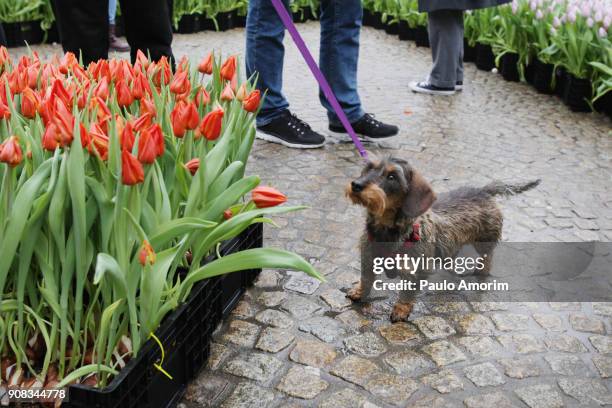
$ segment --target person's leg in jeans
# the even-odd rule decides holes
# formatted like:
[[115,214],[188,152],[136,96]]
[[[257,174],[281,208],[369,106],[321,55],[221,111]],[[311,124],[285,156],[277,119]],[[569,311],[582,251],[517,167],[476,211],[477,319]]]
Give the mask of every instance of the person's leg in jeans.
[[116,35],[116,26],[115,22],[117,7],[117,0],[109,0],[108,18],[109,22],[109,46],[110,50],[122,52],[127,52],[130,48],[128,44],[120,40]]
[[[357,73],[359,53],[359,41],[363,8],[360,0],[322,0],[320,21],[321,25],[320,53],[319,64],[322,72],[325,76],[348,119],[352,124],[364,115],[357,88]],[[330,123],[339,125],[340,121],[321,90],[319,94],[321,103],[327,110]]]
[[[257,124],[262,126],[271,122],[289,108],[289,104],[282,92],[284,49],[283,43],[285,28],[270,0],[249,0],[246,28],[246,74],[248,78],[256,72],[258,76],[257,87],[262,92],[267,91],[263,104],[257,118]],[[283,0],[285,7],[289,7],[289,0]]]
[[120,3],[122,13],[125,23],[126,36],[131,49],[131,60],[135,61],[137,50],[142,50],[145,54],[150,53],[152,60],[159,60],[163,55],[173,62],[174,58],[171,47],[172,41],[172,36],[171,17],[168,2],[167,0],[121,0]]
[[463,81],[463,69],[462,65],[463,53],[463,12],[460,10],[441,10],[429,12],[429,35],[432,54],[433,64],[429,79],[430,84],[436,87],[453,89],[458,81]]

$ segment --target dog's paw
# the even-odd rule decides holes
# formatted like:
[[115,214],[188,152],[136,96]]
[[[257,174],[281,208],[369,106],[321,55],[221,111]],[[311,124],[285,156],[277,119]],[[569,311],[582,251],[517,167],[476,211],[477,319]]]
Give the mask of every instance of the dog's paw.
[[408,318],[412,310],[413,306],[411,303],[403,303],[399,302],[394,304],[392,312],[390,317],[391,322],[394,323],[404,321]]
[[355,302],[356,302],[360,301],[363,295],[363,290],[361,286],[361,284],[357,284],[347,292],[346,297],[350,299]]

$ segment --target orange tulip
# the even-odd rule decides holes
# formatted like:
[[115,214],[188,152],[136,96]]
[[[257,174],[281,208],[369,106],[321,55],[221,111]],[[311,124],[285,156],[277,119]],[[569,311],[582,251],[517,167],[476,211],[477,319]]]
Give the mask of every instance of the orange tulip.
[[80,132],[81,144],[83,148],[87,147],[91,142],[91,138],[88,132],[83,123],[79,123]]
[[254,90],[242,101],[243,109],[249,112],[254,112],[258,109],[260,102],[260,91],[258,90]]
[[91,140],[87,147],[87,148],[90,153],[97,152],[100,157],[103,161],[106,161],[108,157],[109,139],[105,133],[100,127],[97,123],[93,123],[90,129],[89,134]]
[[170,84],[170,91],[175,94],[183,94],[188,93],[191,87],[187,71],[183,71],[176,74]]
[[195,175],[195,174],[199,168],[200,164],[200,159],[198,158],[194,158],[186,163],[185,166],[190,172],[192,176]]
[[220,98],[223,101],[230,101],[234,99],[234,94],[229,83],[225,85],[225,87],[221,93]]
[[236,99],[241,102],[245,99],[247,95],[246,84],[247,83],[242,83],[237,92],[236,93]]
[[0,118],[5,119],[6,119],[10,118],[11,114],[11,113],[7,104],[0,99]]
[[287,201],[287,197],[283,194],[277,190],[271,187],[267,186],[259,186],[252,190],[252,200],[258,208],[264,208],[276,206],[281,204]]
[[37,112],[40,106],[40,98],[37,93],[28,87],[22,92],[21,101],[21,112],[24,117],[31,119],[35,117]]
[[157,113],[156,108],[154,102],[147,98],[144,98],[140,100],[140,114],[142,114],[148,112],[150,113],[152,117],[155,117]]
[[56,99],[55,104],[55,112],[52,120],[56,127],[57,133],[56,138],[59,142],[61,146],[69,146],[72,142],[73,138],[74,118],[63,103],[58,99]]
[[131,105],[133,101],[133,97],[131,92],[124,79],[120,79],[116,84],[117,102],[120,107],[123,107]]
[[158,157],[163,155],[165,150],[165,142],[162,130],[159,124],[153,124],[149,129],[150,132],[155,143],[157,150],[156,152]]
[[216,140],[220,136],[222,121],[224,115],[224,111],[220,106],[218,108],[208,113],[203,119],[199,126],[199,130],[202,135],[208,140]]
[[220,73],[221,78],[227,80],[227,81],[231,81],[234,76],[236,69],[236,57],[234,56],[230,56],[223,64],[221,68]]
[[132,83],[132,94],[133,98],[139,100],[146,96],[151,94],[151,91],[149,83],[145,75],[140,72],[141,71],[136,71]]
[[210,100],[210,95],[202,85],[198,90],[195,95],[195,103],[199,106],[206,106]]
[[174,135],[179,138],[183,138],[186,131],[186,125],[184,115],[184,109],[186,105],[184,101],[179,101],[175,106],[172,111],[170,115],[171,121],[172,126]]
[[156,255],[152,247],[149,242],[145,240],[142,245],[141,250],[139,254],[139,261],[142,266],[144,266],[147,264],[151,265],[155,263],[156,259]]
[[132,121],[127,121],[122,131],[119,135],[120,146],[124,149],[126,149],[131,152],[135,141],[135,137],[133,129]]
[[0,66],[1,66],[8,62],[9,64],[11,61],[11,59],[7,49],[5,46],[0,46]]
[[150,61],[148,59],[142,51],[142,50],[138,49],[137,52],[136,57],[136,61],[134,65],[134,69],[137,71],[142,71],[143,67],[146,70],[149,66],[150,65]]
[[104,100],[106,101],[108,99],[109,93],[109,83],[105,76],[96,86],[93,91],[94,96],[99,97]]
[[211,75],[213,71],[214,60],[214,56],[212,52],[211,52],[202,60],[198,66],[199,73]]
[[18,138],[15,136],[11,136],[3,142],[0,146],[0,162],[5,163],[10,167],[14,167],[20,164],[23,160],[23,156],[21,148],[18,142]]
[[199,116],[197,108],[195,102],[191,102],[186,105],[184,114],[185,118],[186,129],[193,130],[197,128],[199,123]]
[[133,185],[144,182],[144,171],[141,163],[129,152],[125,148],[122,151],[122,180],[123,184],[128,185]]
[[158,149],[154,138],[151,131],[152,127],[141,132],[138,144],[138,159],[141,163],[150,164],[154,162],[157,156]]

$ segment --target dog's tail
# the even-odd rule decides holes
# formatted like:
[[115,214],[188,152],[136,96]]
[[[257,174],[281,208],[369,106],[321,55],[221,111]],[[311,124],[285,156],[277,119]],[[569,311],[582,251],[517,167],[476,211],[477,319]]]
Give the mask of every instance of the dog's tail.
[[493,182],[483,187],[482,191],[491,196],[501,195],[506,196],[515,195],[534,188],[540,184],[541,179],[537,179],[529,182],[516,184],[510,184],[499,182]]

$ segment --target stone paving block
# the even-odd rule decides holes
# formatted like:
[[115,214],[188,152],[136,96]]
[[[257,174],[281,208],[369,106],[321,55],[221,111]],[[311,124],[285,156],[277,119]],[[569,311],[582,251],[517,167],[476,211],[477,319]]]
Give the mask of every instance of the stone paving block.
[[322,300],[326,302],[330,307],[334,311],[341,311],[352,305],[352,301],[346,297],[346,294],[337,289],[333,288],[328,288],[322,292],[320,296]]
[[480,387],[501,385],[505,383],[505,380],[503,376],[493,364],[489,362],[472,366],[464,368],[464,372],[467,377],[476,385]]
[[384,362],[393,369],[396,373],[410,377],[415,377],[425,373],[431,372],[436,368],[432,361],[420,354],[410,350],[403,350],[395,353],[387,354],[384,358]]
[[255,287],[262,288],[275,288],[278,284],[280,282],[281,276],[277,271],[271,270],[263,270],[259,275],[254,284]]
[[302,364],[314,367],[321,368],[332,363],[336,357],[337,354],[334,347],[322,342],[313,340],[300,339],[289,355],[289,358],[293,361]]
[[224,402],[221,406],[221,408],[251,408],[256,406],[262,408],[271,406],[274,399],[274,393],[271,391],[253,383],[249,382],[244,382],[239,384],[238,384],[230,396]]
[[577,331],[593,333],[600,334],[605,334],[605,327],[603,321],[596,318],[590,317],[582,313],[571,313],[569,316],[569,320],[571,325],[573,329]]
[[462,379],[452,370],[446,369],[439,372],[433,374],[427,375],[422,378],[423,383],[433,388],[439,392],[444,394],[459,391],[464,389],[464,385]]
[[374,395],[377,402],[381,400],[392,405],[397,406],[402,405],[419,387],[418,383],[408,378],[386,373],[381,373],[376,375],[365,385],[365,389]]
[[319,404],[318,408],[374,408],[376,406],[368,401],[367,398],[348,388],[342,390],[337,392],[326,398]]
[[330,372],[333,375],[360,386],[364,387],[373,375],[380,373],[380,368],[374,363],[369,360],[352,355],[350,355],[334,366]]
[[605,336],[601,335],[595,335],[588,337],[591,343],[599,353],[606,354],[612,354],[612,335]]
[[597,315],[598,314],[604,316],[612,317],[612,302],[594,302],[592,305],[593,309]]
[[493,355],[500,348],[499,344],[489,337],[479,336],[464,336],[466,337],[461,337],[456,340],[458,344],[465,348],[470,354],[477,356],[482,356],[484,357]]
[[519,358],[503,359],[497,361],[505,368],[505,373],[508,377],[520,379],[531,377],[539,376],[541,371],[535,359],[528,357]]
[[386,339],[389,343],[396,344],[406,344],[420,339],[420,336],[416,328],[412,325],[408,323],[402,322],[395,323],[386,325],[379,327],[379,332],[382,337]]
[[466,356],[453,344],[446,340],[442,340],[427,345],[422,348],[423,352],[429,355],[434,362],[439,366],[443,366],[453,364],[453,363],[466,360]]
[[572,355],[565,354],[561,355],[548,355],[544,357],[554,373],[567,376],[583,376],[589,371],[586,365],[578,356]]
[[284,291],[272,291],[270,292],[263,292],[257,299],[257,301],[266,307],[273,307],[277,306],[286,299],[287,295]]
[[579,378],[561,378],[558,382],[560,388],[568,395],[574,398],[584,404],[593,404],[601,406],[608,406],[612,405],[612,394],[608,391],[607,387],[598,380]]
[[303,399],[313,399],[330,385],[327,381],[321,379],[319,370],[313,367],[293,366],[281,380],[277,387],[277,389],[291,396]]
[[588,351],[586,347],[581,343],[579,339],[568,335],[563,334],[559,334],[552,337],[546,338],[544,341],[549,350],[561,352],[576,353],[583,353]]
[[555,311],[579,311],[582,309],[582,305],[578,302],[550,302],[549,304],[551,308]]
[[232,320],[229,325],[227,332],[222,337],[223,341],[232,343],[233,344],[244,347],[252,347],[256,341],[260,328],[258,325],[239,320]]
[[541,341],[532,335],[526,334],[507,334],[498,336],[497,339],[506,349],[522,354],[536,353],[545,351],[545,348]]
[[421,332],[429,339],[434,340],[445,338],[456,333],[455,329],[446,322],[443,318],[436,316],[425,316],[413,320],[412,323],[416,325]]
[[541,384],[517,389],[515,392],[522,401],[531,408],[560,408],[564,407],[563,399],[555,387],[547,384]]
[[512,403],[510,399],[505,395],[501,392],[496,392],[492,393],[472,396],[464,400],[464,405],[468,408],[516,408],[519,406],[513,403]]
[[299,324],[299,330],[301,331],[310,333],[321,340],[329,343],[333,343],[337,340],[346,336],[347,332],[341,325],[341,323],[336,320],[326,316],[316,316],[306,320]]
[[294,295],[288,295],[288,299],[281,303],[280,308],[283,310],[288,312],[296,318],[300,319],[304,319],[310,316],[321,309],[322,307],[315,303],[300,296]]
[[491,317],[497,328],[502,331],[523,331],[528,330],[529,326],[529,316],[520,314],[510,313],[494,313]]
[[266,354],[250,352],[245,355],[239,356],[229,361],[225,364],[224,371],[235,376],[246,378],[261,382],[266,382],[272,378],[282,366],[282,362],[275,358]]
[[475,311],[480,312],[501,311],[505,311],[509,309],[511,304],[504,302],[481,301],[479,302],[470,302]]
[[257,307],[249,302],[245,300],[240,300],[234,309],[231,313],[231,315],[237,318],[242,319],[248,319],[254,316],[257,311]]
[[592,358],[594,364],[598,370],[602,378],[608,378],[612,377],[612,357],[599,355],[597,355]]
[[318,288],[321,282],[315,278],[306,275],[301,274],[301,275],[292,275],[284,285],[284,289],[304,294],[313,294]]
[[548,331],[557,331],[555,332],[563,331],[563,322],[560,316],[549,314],[537,313],[533,315],[534,320],[544,329]]
[[282,328],[286,329],[292,327],[294,323],[290,316],[283,312],[273,309],[267,309],[258,313],[255,317],[257,321],[263,324],[278,328]]
[[451,403],[443,398],[434,395],[432,396],[428,396],[421,398],[414,402],[409,405],[410,408],[452,408],[457,406]]
[[219,401],[223,399],[224,395],[231,389],[232,385],[230,382],[223,378],[218,377],[214,375],[208,374],[209,375],[202,376],[188,386],[185,395],[185,400],[200,405],[198,406],[211,407],[217,405]]
[[460,316],[455,319],[459,327],[459,331],[464,334],[471,335],[486,335],[493,334],[495,329],[492,323],[489,318],[482,314],[475,313],[471,313]]
[[351,309],[349,309],[337,315],[335,318],[341,322],[348,327],[355,329],[359,329],[372,323],[367,319],[356,311]]
[[210,355],[208,360],[207,367],[211,370],[216,370],[224,360],[230,354],[230,350],[226,346],[212,342],[210,348]]
[[262,332],[256,344],[255,348],[264,351],[272,353],[276,353],[284,349],[294,342],[295,337],[290,331],[272,327],[267,327]]
[[376,357],[387,351],[387,348],[384,341],[375,334],[370,332],[368,332],[345,339],[343,344],[352,352],[365,357]]

